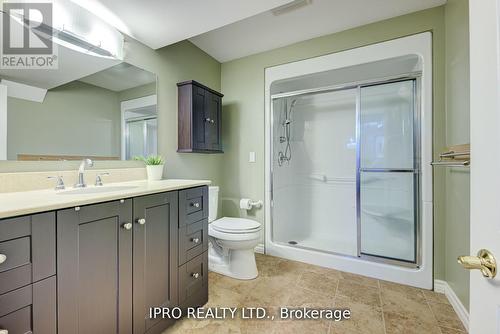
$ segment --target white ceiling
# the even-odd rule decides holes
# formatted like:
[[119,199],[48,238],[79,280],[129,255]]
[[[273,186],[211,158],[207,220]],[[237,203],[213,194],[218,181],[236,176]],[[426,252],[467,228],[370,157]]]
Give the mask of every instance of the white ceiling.
[[312,0],[310,5],[304,6],[277,16],[268,11],[205,33],[189,40],[219,61],[224,62],[284,46],[309,39],[409,13],[445,4],[447,0]]
[[129,89],[156,82],[156,75],[127,63],[121,63],[119,64],[78,80],[80,81],[103,88],[118,92]]
[[290,2],[292,0],[139,0],[70,0],[90,11],[123,32],[131,36],[152,48],[157,49],[246,18],[263,12]]

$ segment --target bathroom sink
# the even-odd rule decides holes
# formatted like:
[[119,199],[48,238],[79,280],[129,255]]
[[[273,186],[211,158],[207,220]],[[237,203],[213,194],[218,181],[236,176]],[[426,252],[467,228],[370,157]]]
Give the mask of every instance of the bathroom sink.
[[62,191],[57,193],[57,194],[62,195],[75,195],[96,194],[112,192],[123,191],[134,189],[138,187],[136,186],[103,186],[101,187],[96,187],[80,188]]

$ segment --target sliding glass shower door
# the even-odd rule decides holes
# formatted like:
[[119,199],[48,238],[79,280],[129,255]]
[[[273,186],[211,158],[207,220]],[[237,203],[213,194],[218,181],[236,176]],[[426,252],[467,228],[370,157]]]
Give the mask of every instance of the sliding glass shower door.
[[360,87],[359,110],[358,187],[358,221],[360,232],[360,255],[374,256],[413,263],[417,263],[418,202],[419,177],[418,140],[418,114],[415,106],[416,80],[406,80],[397,82]]
[[396,81],[328,90],[322,90],[274,97],[272,108],[272,240],[283,245],[391,263],[408,266],[417,266],[419,262],[419,171],[420,167],[419,150],[419,114],[417,106],[417,79],[404,79]]

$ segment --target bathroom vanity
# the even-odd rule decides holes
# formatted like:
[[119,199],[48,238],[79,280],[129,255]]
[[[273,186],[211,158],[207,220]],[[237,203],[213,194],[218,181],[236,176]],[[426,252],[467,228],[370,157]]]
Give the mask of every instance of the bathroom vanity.
[[76,190],[41,190],[0,195],[0,332],[6,334],[33,333],[37,334],[70,333],[161,333],[173,320],[149,319],[149,307],[201,306],[208,301],[208,221],[208,181],[166,180],[156,182],[136,181],[110,186],[101,191],[96,187]]

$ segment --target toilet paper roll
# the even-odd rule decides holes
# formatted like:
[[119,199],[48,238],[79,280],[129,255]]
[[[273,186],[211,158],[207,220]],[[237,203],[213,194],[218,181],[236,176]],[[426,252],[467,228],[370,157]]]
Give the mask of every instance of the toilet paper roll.
[[245,210],[249,210],[253,208],[252,207],[251,200],[249,199],[244,198],[240,200],[240,208]]

